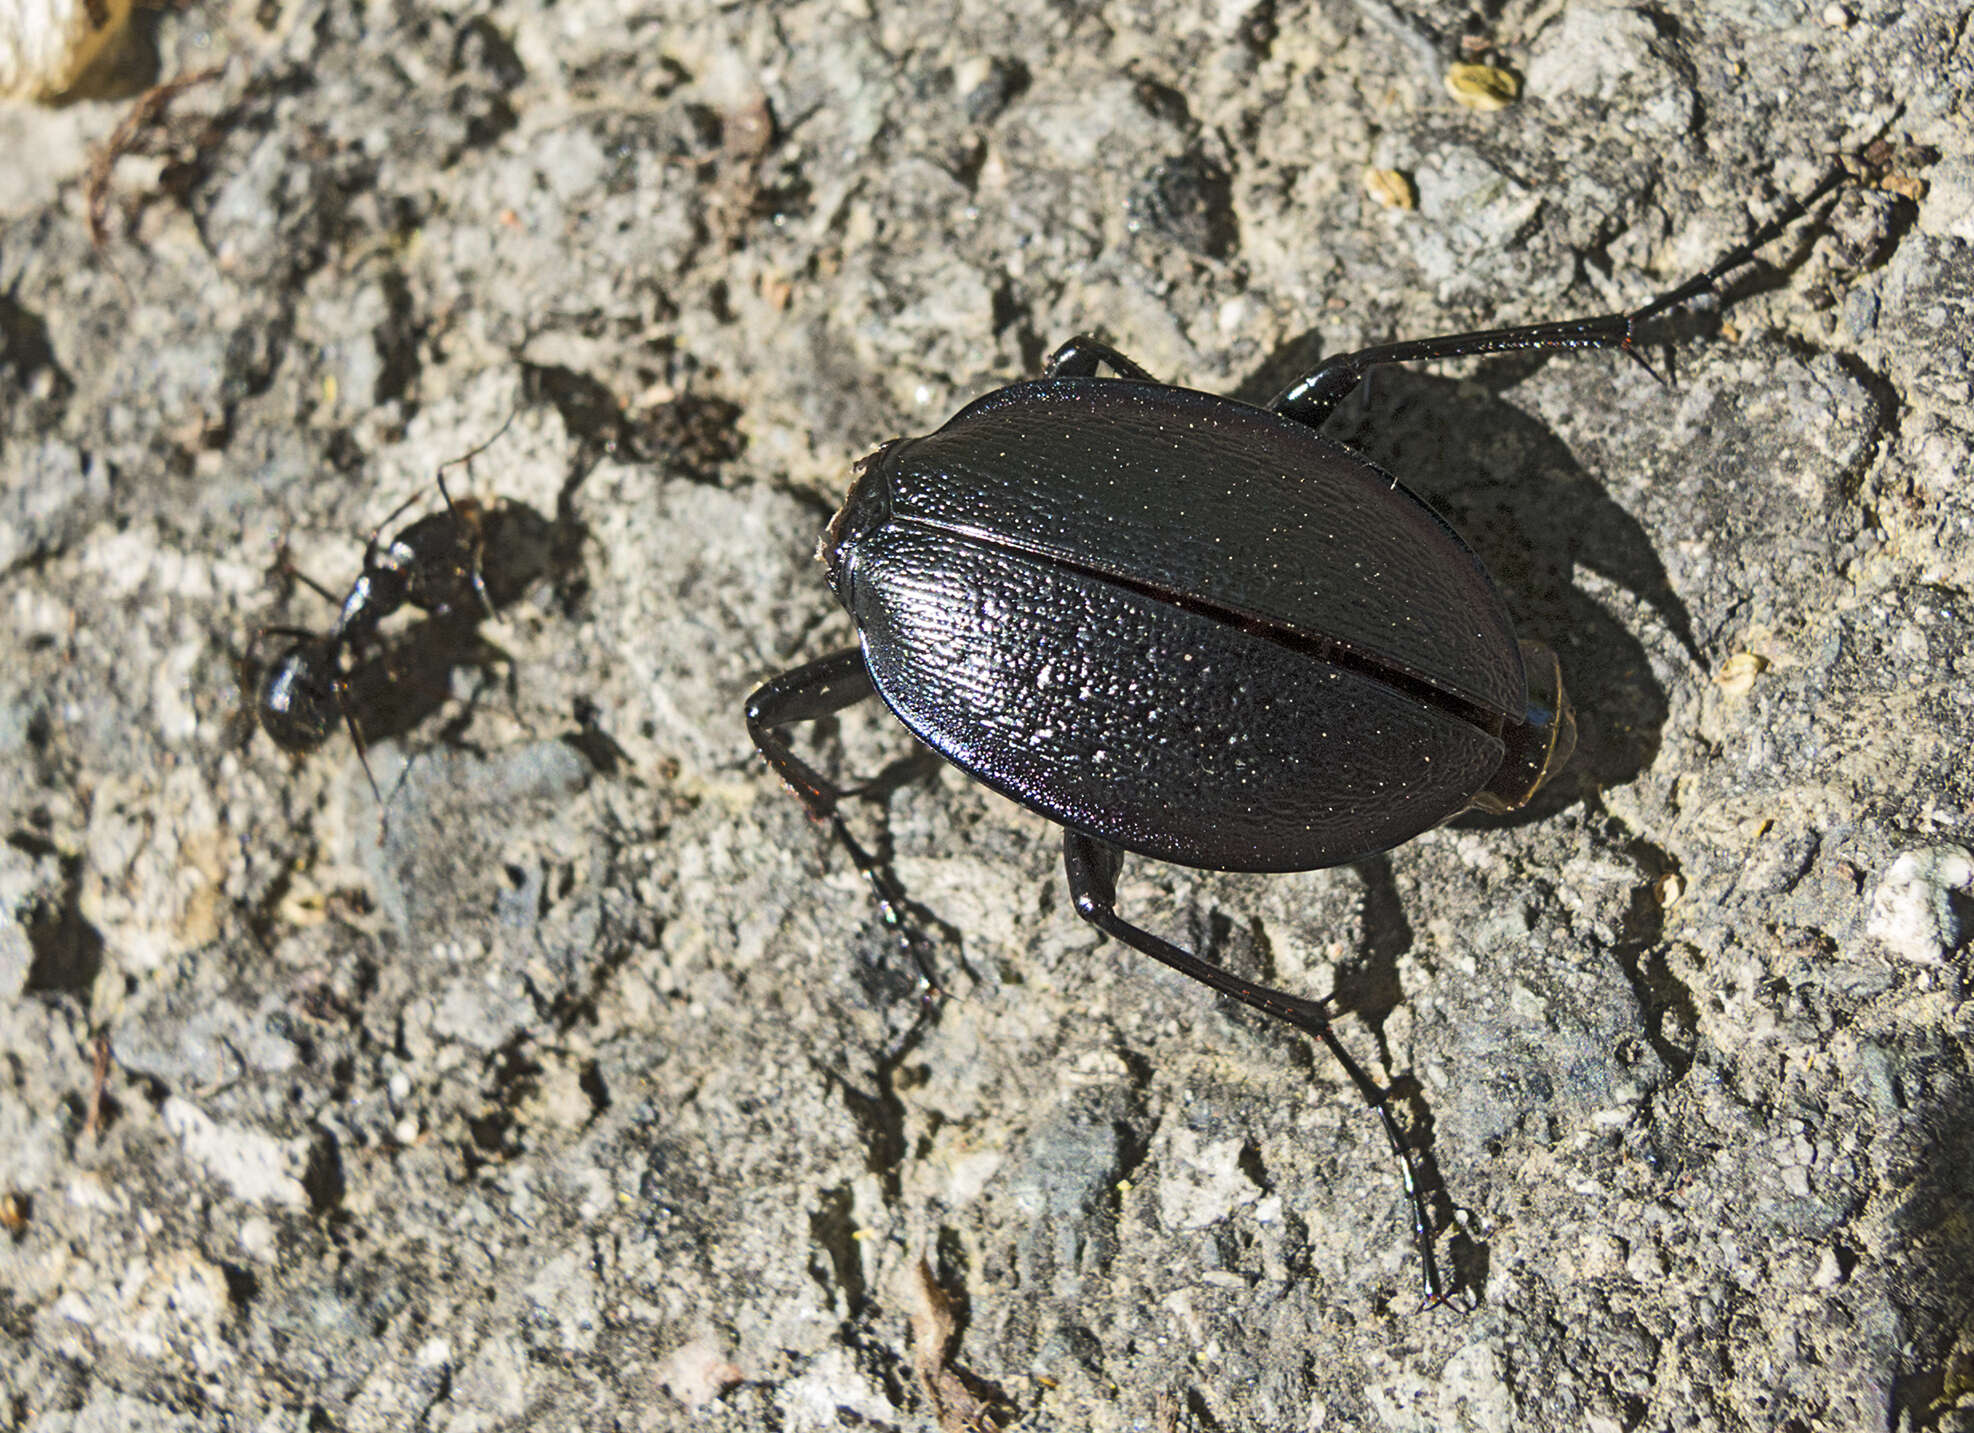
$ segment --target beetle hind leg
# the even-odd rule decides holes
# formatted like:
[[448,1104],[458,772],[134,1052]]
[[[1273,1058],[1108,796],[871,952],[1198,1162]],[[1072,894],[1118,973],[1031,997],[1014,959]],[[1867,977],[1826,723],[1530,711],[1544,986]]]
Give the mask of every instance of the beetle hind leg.
[[1065,867],[1072,898],[1079,914],[1103,933],[1217,991],[1286,1022],[1321,1042],[1338,1062],[1368,1107],[1377,1113],[1398,1163],[1410,1208],[1428,1308],[1450,1302],[1433,1253],[1432,1225],[1413,1159],[1390,1107],[1388,1090],[1377,1084],[1336,1038],[1323,1004],[1249,982],[1123,920],[1116,912],[1115,885],[1123,854],[1117,846],[1065,829]]

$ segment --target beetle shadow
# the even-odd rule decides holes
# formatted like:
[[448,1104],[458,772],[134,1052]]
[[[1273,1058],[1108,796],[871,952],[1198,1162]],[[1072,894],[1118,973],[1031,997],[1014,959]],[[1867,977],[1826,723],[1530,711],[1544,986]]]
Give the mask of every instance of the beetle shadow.
[[565,577],[564,568],[572,561],[568,554],[568,520],[560,516],[552,520],[528,504],[506,498],[486,507],[483,516],[483,550],[481,556],[481,574],[491,607],[497,612],[517,601],[534,583],[547,576]]
[[[1498,395],[1548,358],[1538,354],[1486,362],[1475,381],[1455,381],[1399,367],[1383,369],[1344,402],[1324,430],[1397,476],[1462,535],[1497,582],[1522,634],[1556,650],[1577,718],[1578,742],[1574,760],[1522,809],[1499,816],[1468,815],[1457,825],[1490,827],[1528,824],[1639,776],[1655,760],[1669,713],[1669,696],[1654,676],[1645,644],[1575,582],[1579,567],[1643,602],[1690,661],[1702,662],[1691,619],[1646,531],[1582,466],[1555,433]],[[1352,867],[1364,885],[1363,936],[1355,953],[1336,968],[1331,1000],[1365,1024],[1388,1071],[1392,1066],[1384,1026],[1404,996],[1398,963],[1416,941],[1388,856],[1376,855]],[[1439,1223],[1453,1231],[1448,1248],[1458,1288],[1485,1288],[1489,1248],[1462,1232],[1435,1157],[1432,1110],[1414,1076],[1400,1073],[1390,1082],[1391,1097],[1407,1108],[1412,1152],[1422,1192]],[[1289,346],[1234,396],[1262,404],[1321,359],[1306,340]]]
[[[895,924],[878,903],[872,904],[872,930],[888,931],[901,945],[912,975],[904,978],[904,968],[883,960],[859,956],[859,983],[871,1009],[899,1002],[906,995],[910,978],[916,978],[921,1003],[909,1031],[894,1044],[886,1059],[894,1062],[914,1047],[945,999],[953,993],[934,956],[949,951],[954,967],[970,986],[980,978],[963,954],[963,931],[912,895],[895,868],[896,844],[891,822],[891,800],[900,790],[930,786],[946,762],[935,751],[908,735],[909,746],[868,776],[841,774],[828,778],[836,793],[839,816],[853,804],[868,812],[857,819],[855,833],[839,828],[836,842],[859,865],[860,850],[875,879],[889,891]],[[836,746],[841,735],[837,713],[815,718],[809,725],[806,760],[815,761],[815,749]]]
[[[1543,819],[1597,789],[1626,784],[1654,761],[1669,711],[1668,694],[1653,676],[1650,655],[1638,638],[1574,582],[1579,567],[1644,602],[1691,662],[1703,662],[1689,615],[1644,527],[1607,493],[1548,428],[1497,395],[1551,356],[1514,356],[1484,363],[1476,380],[1456,381],[1399,367],[1381,369],[1345,401],[1323,430],[1398,476],[1461,534],[1496,580],[1522,634],[1556,650],[1577,718],[1578,742],[1574,760],[1525,807],[1503,817],[1467,818],[1461,823],[1500,827]],[[1263,403],[1308,366],[1305,340],[1287,345],[1236,396]]]
[[[1337,1008],[1354,1014],[1374,1036],[1379,1060],[1388,1072],[1394,1065],[1385,1032],[1385,1023],[1404,997],[1398,962],[1414,947],[1415,935],[1388,856],[1379,854],[1356,863],[1351,868],[1363,885],[1363,936],[1355,958],[1337,963],[1330,998]],[[1455,1275],[1452,1288],[1474,1291],[1485,1287],[1489,1248],[1469,1235],[1455,1216],[1457,1206],[1437,1164],[1433,1111],[1417,1078],[1407,1071],[1392,1078],[1388,1087],[1392,1099],[1407,1109],[1411,1128],[1408,1143],[1421,1192],[1441,1228],[1450,1232],[1448,1249]]]
[[1339,963],[1334,974],[1330,1000],[1362,1021],[1378,1041],[1380,1058],[1390,1065],[1382,1027],[1404,997],[1397,962],[1414,945],[1414,934],[1387,855],[1379,854],[1353,864],[1351,868],[1363,885],[1363,939],[1354,957]]
[[[1362,883],[1363,936],[1353,957],[1336,962],[1329,993],[1319,1002],[1336,1016],[1349,1015],[1369,1032],[1376,1051],[1376,1062],[1388,1074],[1384,1087],[1389,1108],[1402,1112],[1409,1171],[1435,1229],[1434,1242],[1444,1239],[1454,1277],[1447,1287],[1448,1296],[1464,1292],[1472,1299],[1485,1286],[1489,1261],[1488,1246],[1472,1237],[1459,1221],[1457,1206],[1439,1168],[1434,1140],[1435,1118],[1420,1081],[1410,1072],[1396,1072],[1384,1025],[1404,997],[1398,962],[1414,945],[1414,933],[1388,857],[1380,854],[1352,864],[1351,869]],[[1277,972],[1268,936],[1258,925],[1252,931],[1266,982],[1273,982]],[[1201,958],[1223,965],[1218,940],[1200,942]],[[1320,1041],[1309,1041],[1310,1058],[1320,1064],[1325,1060]],[[1357,1045],[1358,1037],[1339,1034],[1346,1046]],[[1290,1033],[1275,1027],[1287,1039]]]

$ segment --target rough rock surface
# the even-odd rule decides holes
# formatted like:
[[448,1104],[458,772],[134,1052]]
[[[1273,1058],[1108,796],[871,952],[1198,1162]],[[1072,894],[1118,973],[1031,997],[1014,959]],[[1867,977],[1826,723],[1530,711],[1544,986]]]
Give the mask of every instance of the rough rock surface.
[[[0,1405],[11,1429],[669,1429],[1974,1429],[1974,1018],[1967,996],[1974,816],[1974,31],[1945,0],[1688,3],[1108,0],[1006,4],[537,0],[442,6],[194,3],[144,14],[158,80],[221,68],[143,114],[93,197],[89,162],[135,96],[0,113]],[[931,1009],[848,864],[753,757],[738,711],[753,683],[850,638],[810,554],[854,461],[1095,330],[1175,382],[1261,399],[1322,354],[1395,338],[1625,308],[1706,265],[1845,153],[1876,143],[1887,186],[1850,189],[1675,331],[1670,385],[1611,355],[1492,359],[1381,375],[1337,423],[1450,515],[1572,675],[1584,736],[1571,773],[1518,819],[1444,828],[1361,868],[1261,879],[1126,864],[1126,908],[1232,968],[1338,1002],[1343,1039],[1384,1079],[1430,1164],[1441,1252],[1475,1307],[1421,1315],[1405,1211],[1378,1127],[1307,1044],[1094,937],[1070,909],[1047,826],[922,758],[880,712],[853,712],[816,735],[818,760],[883,779],[848,811],[920,908],[945,998]],[[371,528],[497,431],[448,486],[502,514],[489,621],[396,620],[368,722],[387,829],[347,736],[294,760],[252,729],[243,663],[330,614],[290,569],[342,590]],[[1464,60],[1520,77],[1513,103],[1468,108],[1443,81]]]

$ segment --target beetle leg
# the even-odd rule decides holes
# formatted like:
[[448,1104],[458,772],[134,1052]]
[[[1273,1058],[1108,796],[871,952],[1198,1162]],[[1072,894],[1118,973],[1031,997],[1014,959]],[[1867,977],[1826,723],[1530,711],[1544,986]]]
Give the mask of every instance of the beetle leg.
[[[471,460],[483,453],[502,437],[520,412],[518,405],[491,436],[464,454],[441,463],[435,473],[435,478],[448,513],[456,522],[462,521],[461,510],[452,499],[444,479],[446,468],[467,464],[469,473]],[[480,566],[483,553],[484,537],[476,522],[470,543],[473,586],[486,615],[492,618],[494,609],[486,590]]]
[[1123,853],[1115,846],[1066,828],[1064,844],[1066,875],[1077,913],[1103,933],[1221,993],[1286,1022],[1324,1043],[1368,1106],[1377,1113],[1400,1165],[1402,1180],[1410,1206],[1423,1275],[1426,1308],[1448,1303],[1433,1251],[1431,1223],[1412,1157],[1389,1106],[1388,1090],[1378,1085],[1344,1048],[1333,1031],[1324,1005],[1246,981],[1121,919],[1116,912],[1115,884]]
[[749,735],[764,758],[796,795],[812,819],[828,824],[871,889],[885,923],[896,930],[930,990],[937,987],[906,921],[904,897],[874,857],[850,833],[836,807],[846,793],[794,753],[779,728],[818,719],[875,695],[860,649],[850,647],[770,679],[750,696],[745,707]]
[[1341,400],[1358,385],[1369,371],[1381,365],[1535,349],[1623,348],[1631,341],[1631,315],[1613,314],[1593,318],[1514,327],[1389,344],[1331,357],[1275,398],[1269,407],[1286,417],[1319,428]]
[[1071,377],[1094,377],[1100,367],[1107,364],[1121,377],[1153,383],[1157,381],[1149,372],[1108,344],[1088,335],[1078,335],[1063,343],[1050,357],[1044,367],[1044,378]]
[[350,696],[348,678],[338,675],[334,688],[338,705],[365,776],[379,809],[380,834],[384,827],[387,805],[368,759],[368,749],[361,725]]
[[1275,411],[1313,427],[1320,426],[1370,369],[1387,364],[1543,349],[1615,348],[1630,352],[1637,325],[1715,288],[1728,274],[1752,260],[1758,250],[1786,230],[1815,203],[1847,180],[1849,175],[1839,167],[1800,199],[1793,201],[1752,236],[1705,271],[1635,310],[1583,319],[1504,328],[1382,345],[1325,359],[1314,371],[1293,384],[1268,405]]
[[246,660],[252,662],[256,659],[261,643],[270,637],[283,637],[299,641],[318,641],[321,634],[299,627],[280,625],[265,625],[257,628],[250,639],[246,652]]
[[1642,323],[1703,293],[1716,290],[1719,282],[1734,270],[1751,261],[1758,250],[1780,235],[1822,198],[1848,181],[1851,176],[1841,165],[1828,174],[1802,198],[1792,201],[1748,240],[1727,254],[1707,270],[1630,313],[1628,317],[1633,324]]
[[335,606],[340,606],[343,599],[324,585],[299,569],[294,563],[285,538],[281,543],[276,556],[275,569],[286,576],[299,581]]
[[859,649],[853,648],[836,652],[771,679],[750,695],[745,708],[749,735],[765,759],[802,802],[812,819],[829,821],[843,793],[794,753],[778,728],[819,719],[875,695]]

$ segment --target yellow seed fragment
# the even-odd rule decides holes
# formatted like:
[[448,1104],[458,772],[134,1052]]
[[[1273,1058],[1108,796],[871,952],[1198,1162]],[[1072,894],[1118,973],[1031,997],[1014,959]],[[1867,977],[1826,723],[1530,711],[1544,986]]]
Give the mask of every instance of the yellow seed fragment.
[[1410,178],[1398,170],[1367,166],[1363,172],[1362,179],[1364,190],[1383,207],[1404,210],[1417,209],[1418,199],[1416,189]]
[[1728,695],[1741,696],[1751,689],[1757,676],[1771,665],[1767,659],[1753,652],[1743,651],[1732,655],[1715,673],[1712,680]]
[[1462,106],[1482,112],[1504,109],[1519,97],[1520,79],[1514,72],[1494,66],[1463,62],[1450,65],[1445,76],[1445,85],[1450,95]]

